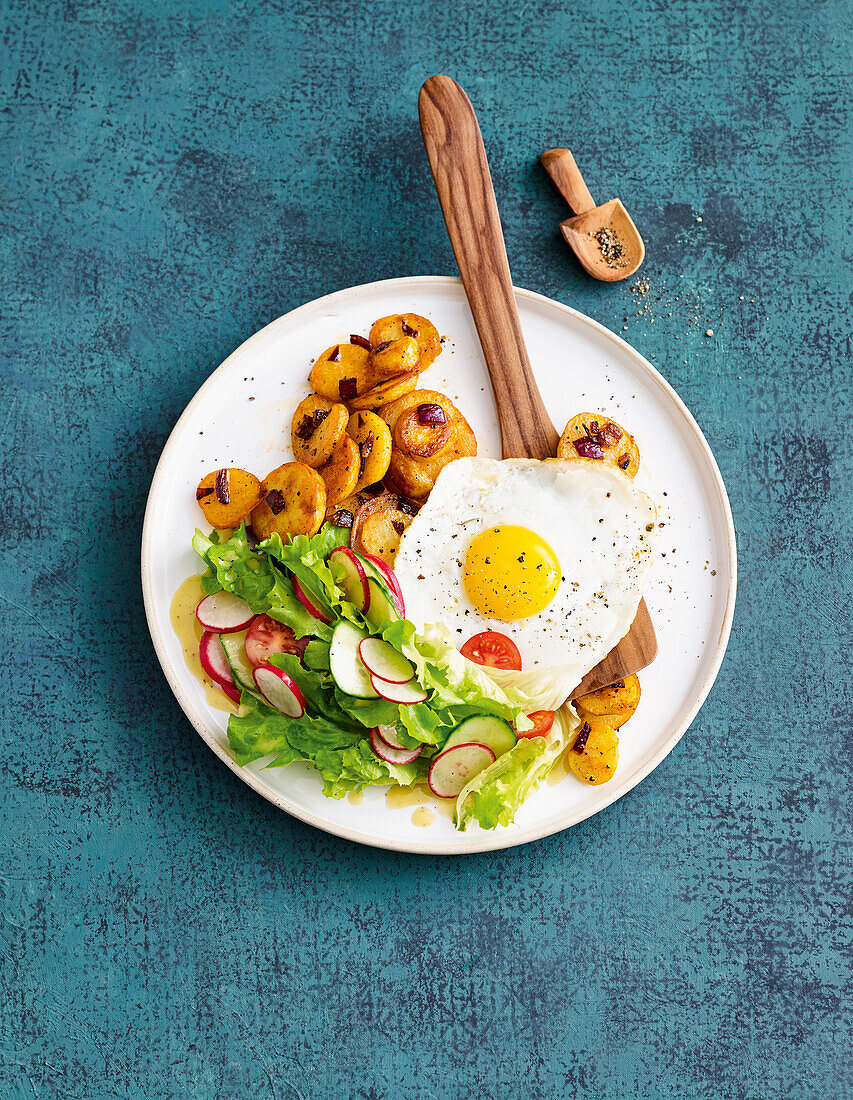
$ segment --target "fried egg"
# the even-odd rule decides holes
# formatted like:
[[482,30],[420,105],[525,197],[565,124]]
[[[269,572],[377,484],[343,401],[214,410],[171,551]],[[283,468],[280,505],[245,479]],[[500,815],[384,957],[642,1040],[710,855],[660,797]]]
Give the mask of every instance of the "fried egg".
[[450,632],[457,647],[481,631],[496,631],[511,637],[520,651],[524,670],[554,671],[574,686],[626,635],[638,608],[643,577],[651,563],[656,514],[654,502],[617,469],[588,461],[462,458],[443,468],[427,501],[404,534],[394,566],[405,597],[408,618],[420,629],[436,625]]

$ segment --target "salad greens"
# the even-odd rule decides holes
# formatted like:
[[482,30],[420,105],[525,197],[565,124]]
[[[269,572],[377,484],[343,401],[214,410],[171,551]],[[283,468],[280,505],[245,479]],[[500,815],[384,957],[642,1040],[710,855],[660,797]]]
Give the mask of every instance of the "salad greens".
[[[372,627],[339,586],[326,559],[335,548],[349,545],[349,529],[327,524],[314,537],[297,536],[285,544],[277,533],[256,546],[250,543],[244,523],[226,539],[196,531],[192,543],[207,567],[201,582],[207,595],[223,590],[244,599],[255,614],[264,614],[292,629],[297,639],[309,639],[302,658],[288,653],[274,654],[268,662],[287,673],[305,698],[305,713],[299,718],[288,717],[248,690],[241,693],[241,712],[229,717],[228,740],[239,765],[271,757],[265,767],[283,767],[298,761],[308,762],[321,774],[324,794],[337,799],[372,784],[409,785],[426,777],[431,761],[460,722],[472,716],[491,716],[504,720],[520,732],[533,726],[527,715],[541,706],[539,699],[550,690],[546,681],[526,680],[523,689],[462,657],[449,638],[436,629],[417,634],[414,624],[400,617]],[[478,774],[458,796],[457,827],[464,829],[474,820],[485,828],[510,824],[518,807],[544,777],[566,744],[566,724],[573,716],[556,721],[552,737],[520,738],[515,746]],[[330,672],[329,650],[334,626],[343,619],[379,635],[412,663],[419,685],[427,694],[427,701],[405,705],[382,698],[357,698],[339,689]],[[395,764],[379,758],[370,747],[369,730],[391,725],[401,746],[412,751],[422,745],[421,755],[411,763]],[[313,615],[294,594],[293,577],[311,602],[331,621],[327,623]]]

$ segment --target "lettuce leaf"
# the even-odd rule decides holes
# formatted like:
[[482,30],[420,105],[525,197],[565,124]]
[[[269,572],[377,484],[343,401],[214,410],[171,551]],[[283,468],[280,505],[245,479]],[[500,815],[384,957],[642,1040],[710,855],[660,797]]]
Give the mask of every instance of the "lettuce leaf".
[[430,703],[439,708],[472,707],[471,713],[496,716],[508,721],[518,729],[523,730],[532,726],[526,715],[534,709],[528,697],[510,687],[504,689],[490,677],[484,668],[464,658],[441,631],[429,628],[418,635],[412,622],[400,620],[384,628],[382,636],[413,662],[416,668],[418,682],[431,692]]
[[310,538],[304,535],[295,536],[285,543],[279,534],[275,533],[258,545],[260,549],[296,577],[307,595],[322,611],[332,610],[340,618],[346,618],[359,624],[363,621],[355,608],[345,597],[343,590],[337,586],[327,560],[328,556],[336,548],[349,545],[350,529],[326,523],[316,535]]
[[380,760],[373,754],[368,740],[364,735],[345,729],[327,719],[306,714],[297,720],[289,718],[244,691],[242,698],[242,714],[229,716],[228,739],[236,760],[242,766],[274,753],[275,757],[266,767],[283,767],[300,760],[314,765],[323,780],[323,792],[327,797],[342,798],[348,791],[359,790],[371,784],[389,784],[412,785],[423,771],[417,764],[393,765]]
[[481,772],[462,790],[457,801],[456,818],[457,829],[463,831],[475,820],[485,830],[501,825],[508,826],[513,822],[516,811],[546,776],[558,758],[566,749],[580,723],[576,714],[568,703],[555,712],[554,724],[548,737],[523,738],[510,750]]
[[[243,523],[227,541],[219,542],[215,531],[216,540],[197,529],[192,541],[193,547],[209,567],[209,579],[205,589],[215,580],[220,588],[244,598],[256,614],[264,613],[293,629],[297,638],[313,635],[328,642],[331,637],[331,627],[323,623],[306,610],[293,593],[292,586],[288,579],[273,563],[269,556],[252,548],[247,540],[246,527]],[[329,542],[335,543],[343,529],[327,525],[311,540],[303,538],[310,548],[305,551],[313,557]]]

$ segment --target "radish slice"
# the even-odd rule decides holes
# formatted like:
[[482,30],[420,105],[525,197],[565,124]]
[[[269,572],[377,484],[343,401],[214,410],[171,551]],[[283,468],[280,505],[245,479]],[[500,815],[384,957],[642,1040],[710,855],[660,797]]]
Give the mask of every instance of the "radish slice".
[[414,678],[415,670],[411,662],[394,648],[389,642],[377,637],[367,637],[359,644],[359,654],[363,663],[369,672],[380,679],[393,684],[405,684]]
[[258,688],[266,700],[276,709],[290,718],[299,718],[305,713],[305,699],[299,687],[287,673],[271,665],[261,665],[254,670],[254,678]]
[[397,735],[396,727],[392,725],[380,725],[375,727],[378,737],[391,748],[403,751],[409,751],[407,747],[401,743]]
[[329,556],[328,561],[330,565],[335,564],[343,571],[343,577],[341,581],[337,582],[343,590],[347,600],[352,603],[362,613],[366,612],[370,601],[370,591],[365,570],[355,553],[346,547],[337,547]]
[[387,700],[403,705],[408,705],[422,702],[427,699],[428,693],[422,689],[413,681],[400,684],[388,682],[371,673],[370,681],[373,688],[378,695]]
[[200,662],[205,673],[218,685],[224,687],[235,687],[229,664],[218,634],[207,630],[202,636],[199,648]]
[[394,748],[387,744],[379,734],[377,729],[373,728],[370,733],[371,746],[375,754],[381,759],[392,764],[405,764],[410,763],[419,757],[422,750],[422,745],[413,750]]
[[292,577],[292,585],[293,591],[300,603],[315,617],[326,624],[330,624],[332,620],[328,616],[327,614],[319,609],[305,591],[294,574]]
[[220,685],[221,689],[232,702],[237,705],[240,705],[241,699],[241,693],[235,686]]
[[403,595],[401,587],[395,573],[388,564],[378,557],[367,553],[362,554],[378,571],[391,590],[392,595],[398,611],[401,617],[405,617],[405,607]]
[[228,633],[240,631],[248,626],[254,618],[254,614],[246,601],[235,595],[221,590],[202,599],[196,609],[196,617],[206,631],[217,633]]
[[470,743],[457,746],[447,750],[435,757],[429,769],[428,784],[432,792],[442,798],[456,798],[469,781],[495,760],[495,755],[486,745]]

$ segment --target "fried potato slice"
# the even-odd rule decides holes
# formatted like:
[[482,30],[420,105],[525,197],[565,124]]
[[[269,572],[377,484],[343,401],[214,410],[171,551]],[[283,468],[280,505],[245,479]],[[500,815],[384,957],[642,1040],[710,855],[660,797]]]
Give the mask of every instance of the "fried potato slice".
[[634,438],[617,423],[599,414],[586,412],[578,414],[566,424],[557,448],[557,457],[562,459],[602,461],[619,469],[631,478],[635,476],[640,464],[640,453]]
[[[615,731],[605,717],[588,716],[582,726],[571,749],[565,755],[566,763],[572,772],[584,782],[593,785],[600,785],[609,781],[615,773],[619,757],[619,740]],[[583,746],[580,752],[574,750],[577,745]]]
[[261,499],[261,484],[256,476],[240,468],[225,468],[206,474],[197,487],[196,498],[207,521],[211,526],[219,529],[236,527],[245,519]]
[[391,457],[392,447],[390,431],[385,421],[371,411],[357,411],[350,416],[347,426],[347,433],[358,448],[360,457],[360,470],[355,492],[381,481],[387,472]]
[[575,702],[577,708],[589,714],[600,716],[611,716],[626,711],[634,712],[639,704],[641,692],[639,678],[635,675],[631,675],[613,684],[577,698]]
[[314,391],[321,396],[333,402],[346,402],[364,393],[373,387],[376,377],[370,363],[370,351],[359,345],[341,343],[328,348],[315,362],[309,375],[309,381]]
[[385,377],[392,377],[400,374],[419,370],[420,358],[420,350],[417,342],[413,336],[402,336],[389,342],[381,343],[373,348],[371,359],[371,365],[378,375]]
[[419,370],[426,370],[442,351],[440,335],[434,325],[426,318],[413,313],[405,313],[383,317],[375,321],[370,331],[370,340],[374,348],[383,343],[394,341],[403,336],[413,337],[417,341],[419,352]]
[[360,467],[360,456],[358,447],[348,435],[344,434],[338,442],[329,459],[318,471],[325,484],[326,490],[325,509],[336,507],[340,502],[354,493],[358,482]]
[[351,548],[378,557],[393,567],[398,547],[405,530],[413,520],[416,510],[408,501],[402,500],[397,495],[385,494],[361,506],[355,516],[351,536]]
[[415,388],[419,377],[417,371],[411,371],[387,380],[378,384],[357,398],[347,401],[347,404],[351,411],[356,411],[366,409],[375,409],[402,396]]
[[[362,505],[389,491],[381,482],[358,490],[335,505],[327,508],[326,519],[335,522],[340,526],[347,526],[351,527],[356,513]],[[345,515],[335,519],[341,513],[348,513],[350,518]]]
[[431,420],[423,424],[420,412],[421,405],[403,414],[397,421],[394,431],[394,444],[408,457],[418,460],[433,457],[441,452],[450,442],[453,430],[450,418],[445,415],[445,420],[439,424]]
[[300,534],[312,535],[321,527],[324,518],[326,505],[326,487],[320,475],[305,463],[291,462],[281,465],[269,473],[261,484],[262,499],[252,512],[252,525],[258,538],[263,539],[277,531],[283,538]]
[[450,441],[439,453],[431,457],[415,459],[405,454],[397,447],[393,447],[389,470],[389,474],[395,485],[402,493],[417,500],[423,500],[431,490],[441,469],[456,458],[474,456],[477,452],[477,441],[472,429],[461,413],[445,395],[433,390],[415,390],[379,408],[379,414],[394,432],[400,418],[422,404],[437,404],[442,408],[450,421],[452,429]]
[[349,414],[345,406],[313,393],[298,405],[292,421],[291,432],[292,447],[295,459],[316,469],[328,461],[336,445],[345,431]]

